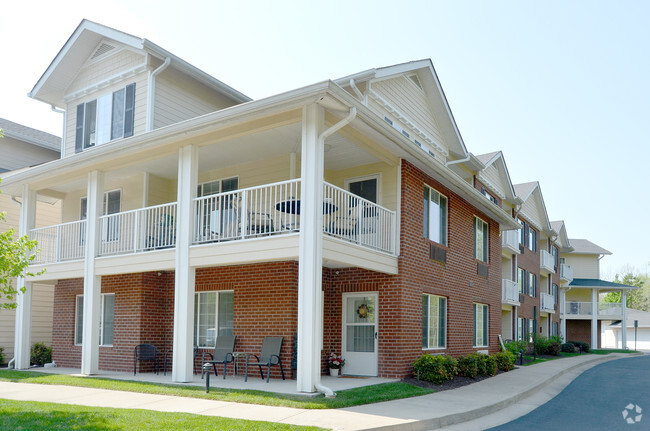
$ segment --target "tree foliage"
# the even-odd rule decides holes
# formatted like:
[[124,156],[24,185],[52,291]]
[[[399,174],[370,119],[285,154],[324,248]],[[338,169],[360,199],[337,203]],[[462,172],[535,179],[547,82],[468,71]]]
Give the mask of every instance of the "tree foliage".
[[[631,308],[644,311],[650,311],[650,280],[648,276],[643,274],[636,274],[632,272],[628,272],[622,277],[616,275],[614,282],[626,285],[638,287],[636,289],[628,291],[626,304],[628,308]],[[621,292],[610,292],[604,296],[603,301],[613,303],[621,303]]]
[[[0,233],[0,299],[4,299],[0,304],[0,309],[12,309],[16,307],[15,299],[18,292],[14,284],[14,279],[20,277],[27,277],[36,275],[28,270],[29,263],[34,260],[37,249],[37,242],[31,240],[26,236],[15,238],[15,231],[12,227],[4,232]],[[6,222],[5,216],[5,212],[0,212],[0,226]]]

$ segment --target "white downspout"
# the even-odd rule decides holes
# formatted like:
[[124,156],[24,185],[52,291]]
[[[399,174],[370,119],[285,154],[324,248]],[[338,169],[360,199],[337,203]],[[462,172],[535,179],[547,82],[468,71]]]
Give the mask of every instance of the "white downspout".
[[350,79],[349,84],[352,89],[362,103],[366,104],[365,98],[364,96],[358,88],[355,83],[354,79]]
[[51,106],[51,110],[54,112],[63,114],[63,122],[61,142],[60,153],[60,158],[63,158],[65,156],[66,138],[66,128],[67,114],[65,110],[58,109],[53,103]]
[[146,132],[153,130],[154,114],[155,90],[155,80],[156,76],[168,67],[171,63],[171,57],[166,57],[162,65],[149,74],[148,84],[147,107]]

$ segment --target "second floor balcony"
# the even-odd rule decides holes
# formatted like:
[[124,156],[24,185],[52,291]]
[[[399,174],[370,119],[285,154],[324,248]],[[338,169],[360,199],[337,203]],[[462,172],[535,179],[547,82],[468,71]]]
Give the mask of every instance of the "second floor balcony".
[[511,230],[507,231],[503,231],[501,234],[501,240],[502,250],[504,254],[506,253],[511,255],[514,254],[520,254],[519,244],[520,238],[520,231],[516,230]]
[[573,279],[573,269],[571,265],[564,264],[560,264],[560,272],[561,280],[565,282],[569,282],[570,283]]
[[551,253],[547,251],[542,249],[540,252],[540,271],[547,274],[555,274],[555,261],[554,257]]
[[[565,310],[567,317],[582,318],[590,318],[594,315],[593,308],[593,302],[569,301],[566,302]],[[608,319],[616,320],[622,318],[622,307],[621,303],[612,303],[600,302],[596,304],[596,312],[598,318],[607,320]]]
[[520,305],[519,298],[519,284],[514,281],[506,279],[502,279],[502,303],[516,306]]

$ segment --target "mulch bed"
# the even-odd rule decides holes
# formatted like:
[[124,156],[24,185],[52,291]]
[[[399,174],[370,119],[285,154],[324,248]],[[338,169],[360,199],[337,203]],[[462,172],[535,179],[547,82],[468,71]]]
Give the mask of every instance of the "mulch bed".
[[[455,389],[475,383],[487,379],[491,378],[491,376],[478,376],[474,379],[461,376],[455,376],[452,380],[439,384],[434,384],[434,383],[422,380],[418,380],[413,377],[409,377],[402,380],[403,382],[415,385],[420,387],[433,389],[437,392]],[[503,373],[503,371],[497,371],[497,375]]]

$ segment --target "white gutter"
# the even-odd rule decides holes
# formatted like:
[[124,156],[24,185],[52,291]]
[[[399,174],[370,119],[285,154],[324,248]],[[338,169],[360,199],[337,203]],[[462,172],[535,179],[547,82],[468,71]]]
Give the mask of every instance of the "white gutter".
[[349,81],[349,84],[352,89],[358,97],[361,102],[365,105],[367,105],[367,101],[366,101],[364,96],[358,88],[355,83],[354,79],[351,78]]
[[471,157],[471,153],[468,153],[467,157],[462,159],[451,161],[449,161],[445,162],[445,166],[448,167],[451,165],[465,162],[470,160]]
[[51,104],[51,110],[54,112],[63,114],[62,130],[61,145],[59,151],[60,149],[60,157],[64,157],[65,153],[66,137],[66,127],[67,111],[59,109],[53,104]]
[[147,107],[146,132],[153,130],[154,114],[155,90],[155,80],[156,76],[168,67],[171,63],[171,57],[167,56],[164,61],[163,64],[153,71],[149,73],[148,82]]

